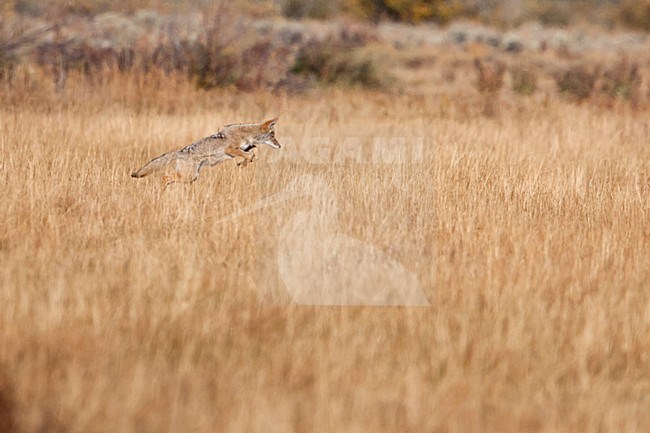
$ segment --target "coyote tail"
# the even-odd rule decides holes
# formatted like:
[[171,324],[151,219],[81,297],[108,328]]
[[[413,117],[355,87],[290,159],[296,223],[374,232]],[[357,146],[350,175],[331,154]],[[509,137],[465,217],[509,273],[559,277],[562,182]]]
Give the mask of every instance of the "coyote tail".
[[140,178],[148,175],[154,171],[158,170],[166,166],[171,161],[176,158],[176,151],[165,153],[153,159],[143,167],[131,173],[131,177]]

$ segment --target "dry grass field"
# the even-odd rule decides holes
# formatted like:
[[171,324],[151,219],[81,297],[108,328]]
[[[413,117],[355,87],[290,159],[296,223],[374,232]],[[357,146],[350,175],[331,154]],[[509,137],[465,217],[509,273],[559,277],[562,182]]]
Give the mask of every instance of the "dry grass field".
[[[70,78],[65,94],[3,91],[0,122],[0,431],[37,432],[479,432],[645,432],[650,424],[650,115],[623,105],[607,109],[591,104],[575,104],[561,98],[523,99],[492,117],[481,116],[477,100],[385,94],[359,90],[323,90],[296,96],[220,91],[202,92],[170,79],[158,87],[133,80],[88,83]],[[417,276],[430,307],[319,306],[295,305],[277,275],[279,232],[298,213],[333,205],[318,202],[323,184],[332,192],[337,208],[332,229],[387,254]],[[257,162],[243,169],[230,162],[203,171],[198,182],[161,191],[158,178],[131,179],[129,173],[162,152],[182,146],[231,122],[263,120],[278,115],[277,135],[283,149],[260,148]],[[287,187],[297,180],[319,179],[300,185],[301,195],[238,218],[228,216]],[[399,161],[377,155],[376,137],[382,137],[387,150],[407,150]],[[310,227],[293,227],[294,236],[309,236]],[[343,270],[365,272],[340,262]]]

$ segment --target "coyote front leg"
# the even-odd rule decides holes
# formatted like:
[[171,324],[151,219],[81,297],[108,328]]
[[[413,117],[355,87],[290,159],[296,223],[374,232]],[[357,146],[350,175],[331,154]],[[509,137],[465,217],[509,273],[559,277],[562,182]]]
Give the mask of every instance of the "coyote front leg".
[[225,153],[234,158],[238,156],[244,158],[243,162],[237,164],[245,166],[250,162],[252,162],[255,157],[255,153],[251,150],[252,151],[244,151],[239,148],[234,148],[232,149],[227,149]]

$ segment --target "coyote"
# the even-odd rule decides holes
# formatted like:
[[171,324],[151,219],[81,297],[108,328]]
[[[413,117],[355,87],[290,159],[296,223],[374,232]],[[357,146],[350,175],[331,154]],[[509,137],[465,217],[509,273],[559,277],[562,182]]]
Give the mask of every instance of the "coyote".
[[163,189],[173,182],[182,182],[191,183],[197,180],[201,169],[205,166],[211,166],[238,157],[244,158],[238,165],[246,165],[255,158],[254,148],[261,144],[265,144],[275,149],[282,147],[275,138],[275,126],[277,118],[262,123],[240,124],[233,124],[225,126],[221,131],[197,141],[179,150],[168,152],[155,158],[138,170],[133,172],[130,176],[138,178],[146,176],[153,172],[167,167],[171,167],[171,174],[163,176]]

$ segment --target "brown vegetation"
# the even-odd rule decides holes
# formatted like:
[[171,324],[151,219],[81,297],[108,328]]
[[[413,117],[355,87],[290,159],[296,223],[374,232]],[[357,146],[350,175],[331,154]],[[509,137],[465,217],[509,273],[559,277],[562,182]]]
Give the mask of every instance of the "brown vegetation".
[[650,32],[650,0],[623,0],[618,12],[620,20],[627,26],[648,32]]
[[556,82],[560,91],[570,95],[579,101],[583,101],[591,96],[595,88],[596,81],[600,72],[600,67],[580,64],[567,69],[556,74]]
[[16,417],[16,410],[14,398],[14,393],[8,379],[3,371],[0,371],[0,433],[12,433],[16,432],[17,428],[15,417]]
[[610,96],[614,98],[620,97],[620,98],[636,100],[640,97],[639,92],[641,84],[641,78],[639,70],[639,66],[637,62],[630,61],[627,57],[625,57],[604,72],[602,90]]
[[210,4],[230,4],[240,11],[259,16],[274,16],[280,14],[293,19],[327,19],[339,16],[348,16],[356,19],[371,21],[390,20],[414,23],[430,21],[445,24],[457,19],[476,19],[492,25],[510,27],[529,21],[536,21],[546,25],[565,26],[586,21],[606,27],[622,26],[647,32],[650,28],[650,0],[622,0],[618,1],[582,0],[568,2],[559,0],[526,0],[515,2],[504,0],[481,1],[473,0],[242,0],[235,2],[220,1],[207,3],[201,0],[175,1],[171,0],[50,0],[46,2],[35,0],[6,0],[0,8],[0,12],[11,11],[34,16],[63,16],[69,14],[92,16],[109,11],[129,13],[144,9],[154,9],[174,13],[198,9]]
[[506,68],[504,64],[498,61],[494,62],[484,62],[477,58],[474,61],[474,65],[478,73],[478,78],[477,87],[481,93],[496,93],[503,85],[503,79]]
[[[444,108],[441,99],[339,90],[292,96],[195,91],[186,81],[170,77],[143,81],[119,74],[98,84],[70,78],[64,92],[5,93],[0,118],[0,221],[0,364],[11,381],[8,415],[22,432],[261,431],[466,431],[643,432],[648,424],[647,314],[650,259],[648,117],[625,106],[608,109],[556,99],[540,102],[522,97],[516,111],[505,105],[493,119],[469,115],[476,99],[459,97]],[[332,229],[380,249],[416,274],[431,305],[424,308],[294,306],[277,276],[277,233],[297,212],[311,209],[310,197],[301,197],[224,224],[223,217],[280,190],[305,173],[319,177],[332,192],[339,209]],[[257,161],[244,170],[228,163],[205,171],[199,182],[160,193],[157,180],[135,182],[128,173],[143,160],[212,132],[225,123],[266,118],[280,114],[276,137],[285,145],[279,153],[261,152]],[[409,150],[421,140],[421,153],[401,163],[373,164],[372,143],[379,137],[393,137],[385,146]],[[365,151],[356,158],[345,143],[357,143]],[[298,237],[310,228],[296,227]]]
[[[449,30],[454,42],[425,43],[434,30],[412,27],[256,21],[204,14],[192,36],[179,21],[152,26],[151,37],[112,46],[77,37],[88,21],[38,29],[11,18],[0,23],[0,294],[0,432],[294,431],[499,432],[645,432],[650,422],[648,353],[650,289],[650,183],[648,50],[623,55],[609,51],[536,49],[529,41],[472,33],[471,27]],[[421,308],[295,305],[281,277],[278,262],[281,232],[305,239],[313,227],[285,225],[319,206],[337,210],[330,229],[383,252],[416,276],[431,306]],[[243,169],[229,162],[203,171],[198,182],[160,190],[158,179],[132,180],[129,172],[154,156],[214,132],[226,123],[256,121],[277,116],[278,152],[260,149],[256,162]],[[236,219],[232,214],[310,177],[294,198]],[[365,276],[339,253],[330,263]],[[406,36],[392,39],[389,31],[396,28]],[[107,17],[128,28],[120,14]],[[319,202],[324,188],[333,196]]]

